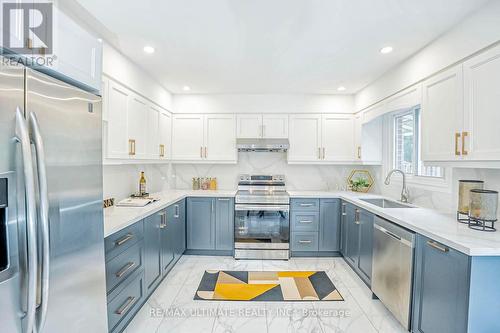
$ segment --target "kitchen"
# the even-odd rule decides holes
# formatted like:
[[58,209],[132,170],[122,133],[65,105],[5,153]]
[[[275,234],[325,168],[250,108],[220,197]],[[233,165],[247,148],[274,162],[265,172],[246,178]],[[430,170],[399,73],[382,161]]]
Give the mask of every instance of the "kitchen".
[[500,175],[499,92],[500,84],[500,2],[483,0],[405,1],[314,2],[302,1],[128,1],[2,1],[0,85],[0,327],[2,332],[242,332],[258,330],[276,332],[500,332],[499,323],[493,319],[500,306],[500,234],[498,230]]

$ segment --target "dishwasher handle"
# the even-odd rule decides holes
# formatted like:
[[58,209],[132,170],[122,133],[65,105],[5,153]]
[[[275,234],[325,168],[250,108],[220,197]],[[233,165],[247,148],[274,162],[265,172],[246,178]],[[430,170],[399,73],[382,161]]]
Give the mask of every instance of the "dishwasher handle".
[[374,228],[380,231],[388,236],[409,247],[413,247],[413,243],[410,241],[401,237],[394,233],[379,225],[375,224],[374,223]]

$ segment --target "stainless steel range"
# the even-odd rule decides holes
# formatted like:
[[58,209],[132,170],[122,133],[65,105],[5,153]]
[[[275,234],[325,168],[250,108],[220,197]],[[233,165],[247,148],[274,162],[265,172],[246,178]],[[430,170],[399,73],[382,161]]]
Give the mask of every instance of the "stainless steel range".
[[240,175],[235,202],[235,259],[280,259],[289,260],[289,196],[286,190],[284,175]]

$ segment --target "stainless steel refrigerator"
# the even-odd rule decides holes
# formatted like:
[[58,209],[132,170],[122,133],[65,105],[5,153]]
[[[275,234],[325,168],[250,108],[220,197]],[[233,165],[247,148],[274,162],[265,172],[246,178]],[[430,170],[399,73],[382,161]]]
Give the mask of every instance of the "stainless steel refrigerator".
[[103,239],[101,125],[101,101],[100,97],[28,68],[9,64],[2,57],[0,67],[0,332],[10,333],[25,332],[59,333],[88,332],[107,332],[104,244]]

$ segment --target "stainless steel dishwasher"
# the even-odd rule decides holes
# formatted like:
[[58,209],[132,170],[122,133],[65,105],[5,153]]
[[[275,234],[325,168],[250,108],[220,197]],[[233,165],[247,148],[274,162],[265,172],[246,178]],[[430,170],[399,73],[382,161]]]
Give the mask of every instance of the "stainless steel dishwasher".
[[374,230],[373,264],[372,273],[372,291],[406,329],[410,329],[410,318],[412,294],[412,285],[413,265],[415,234],[410,231],[385,220],[377,216],[375,219]]

